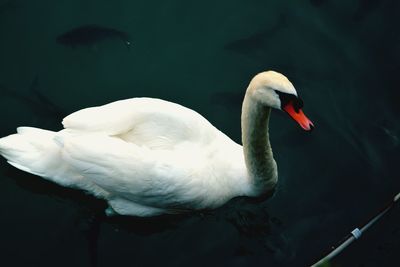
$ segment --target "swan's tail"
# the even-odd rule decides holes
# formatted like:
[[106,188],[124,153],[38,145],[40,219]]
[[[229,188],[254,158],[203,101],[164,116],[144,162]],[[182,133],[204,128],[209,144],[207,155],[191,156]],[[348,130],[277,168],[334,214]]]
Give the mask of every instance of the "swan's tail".
[[0,139],[0,154],[7,159],[8,163],[21,170],[40,176],[47,177],[52,174],[52,170],[58,169],[56,165],[60,156],[60,150],[54,139],[56,132],[29,127],[19,127],[16,134],[13,134]]
[[8,163],[21,170],[39,176],[63,186],[82,189],[92,193],[99,197],[103,197],[108,194],[101,188],[89,182],[78,173],[75,173],[73,169],[63,159],[63,155],[62,151],[63,145],[63,133],[50,131],[31,127],[19,127],[16,134],[13,134],[0,139],[0,154],[7,159]]

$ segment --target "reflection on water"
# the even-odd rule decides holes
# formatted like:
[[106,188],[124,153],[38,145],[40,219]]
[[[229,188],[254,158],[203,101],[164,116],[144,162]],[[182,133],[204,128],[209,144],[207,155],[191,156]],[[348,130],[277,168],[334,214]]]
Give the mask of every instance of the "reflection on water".
[[[395,1],[334,1],[312,0],[289,5],[283,1],[232,1],[228,3],[185,2],[175,1],[157,5],[127,1],[70,1],[66,2],[9,0],[0,2],[0,59],[0,106],[1,136],[13,133],[17,125],[33,126],[56,130],[60,129],[62,116],[78,109],[119,99],[137,96],[152,96],[174,101],[196,110],[236,141],[240,141],[240,114],[242,97],[249,80],[256,72],[272,68],[285,73],[294,84],[305,103],[305,110],[317,127],[311,134],[302,133],[282,112],[274,111],[270,120],[271,140],[279,171],[279,184],[275,194],[268,199],[256,202],[248,199],[236,199],[217,210],[191,214],[144,219],[127,217],[106,217],[104,213],[105,203],[79,191],[63,188],[8,166],[3,159],[0,165],[1,206],[8,214],[2,218],[0,225],[2,260],[12,266],[93,266],[126,265],[151,266],[204,266],[305,266],[316,260],[333,245],[376,212],[400,189],[397,166],[400,155],[400,141],[398,73],[400,60],[398,17],[399,3]],[[399,247],[398,207],[333,262],[338,266],[388,266],[396,260]],[[129,50],[117,42],[99,42],[95,48],[81,47],[70,49],[57,45],[56,38],[67,29],[89,23],[126,31],[134,40]]]
[[[206,241],[202,247],[205,253],[214,248],[222,230],[224,232],[225,242],[234,242],[229,249],[234,257],[267,257],[270,261],[285,262],[290,261],[294,253],[283,231],[283,222],[278,218],[269,216],[265,202],[265,198],[257,200],[246,198],[238,198],[233,200],[219,209],[179,215],[165,215],[152,218],[139,218],[124,216],[107,217],[104,212],[107,205],[104,201],[99,200],[80,191],[61,187],[38,177],[15,169],[10,166],[6,165],[2,175],[10,178],[20,187],[34,194],[47,195],[52,196],[53,201],[58,200],[71,204],[77,212],[72,221],[72,225],[85,240],[88,260],[91,266],[99,266],[98,261],[113,260],[109,258],[104,259],[104,251],[109,245],[102,244],[101,240],[102,236],[110,234],[108,231],[122,235],[130,235],[134,243],[136,238],[141,239],[147,237],[151,237],[150,245],[159,238],[164,241],[165,235],[174,237],[170,241],[176,241],[183,246],[193,242],[195,247],[198,239],[205,241],[209,239],[214,241],[208,245]],[[141,255],[136,258],[136,263],[147,262],[146,255]],[[208,232],[208,227],[216,228],[210,235],[199,231],[199,227]],[[170,249],[172,253],[180,253],[181,245]],[[183,240],[175,240],[176,235]],[[132,248],[140,244],[131,244]],[[192,259],[180,259],[185,262]],[[126,240],[123,245],[129,245]],[[221,260],[217,256],[216,260]]]

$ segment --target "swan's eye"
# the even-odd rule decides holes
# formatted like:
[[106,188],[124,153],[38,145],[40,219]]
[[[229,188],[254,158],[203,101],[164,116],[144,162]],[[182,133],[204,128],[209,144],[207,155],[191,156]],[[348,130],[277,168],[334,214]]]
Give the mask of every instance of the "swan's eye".
[[281,92],[279,91],[275,91],[278,95],[280,99],[281,103],[281,107],[282,109],[287,105],[290,103],[291,103],[297,114],[299,111],[303,106],[303,101],[301,98],[294,96],[296,95]]

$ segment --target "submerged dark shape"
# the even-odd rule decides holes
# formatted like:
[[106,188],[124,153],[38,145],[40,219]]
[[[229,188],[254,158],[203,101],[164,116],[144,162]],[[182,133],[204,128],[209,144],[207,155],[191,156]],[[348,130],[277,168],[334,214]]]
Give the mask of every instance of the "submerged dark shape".
[[318,7],[322,5],[325,1],[323,0],[310,0],[310,3],[314,6]]
[[130,39],[128,34],[122,31],[115,29],[101,26],[97,25],[85,25],[73,29],[64,33],[60,35],[56,38],[57,43],[64,45],[73,47],[78,46],[84,46],[93,45],[99,42],[110,39],[112,40],[117,39],[121,39],[128,48],[131,44]]
[[0,0],[0,15],[3,15],[9,11],[10,11],[14,10],[18,8],[18,4],[14,1],[12,0],[8,0],[2,1]]
[[5,87],[0,85],[0,89],[5,97],[10,97],[16,99],[22,103],[30,107],[34,113],[42,117],[51,117],[58,120],[58,119],[63,118],[67,115],[67,112],[53,102],[39,90],[39,85],[38,76],[35,76],[28,90],[27,89],[28,94],[25,94],[17,90]]
[[238,53],[244,54],[253,53],[259,51],[264,51],[270,42],[271,38],[275,36],[284,28],[288,26],[286,15],[280,15],[275,23],[266,29],[255,33],[247,37],[232,41],[230,43],[226,44],[224,48]]
[[243,92],[233,92],[226,91],[222,92],[218,92],[210,96],[210,99],[211,103],[215,104],[229,108],[241,108],[242,103],[244,95]]
[[358,5],[358,7],[354,15],[354,19],[357,21],[361,21],[362,20],[369,15],[374,11],[381,5],[381,1],[371,0],[359,0]]

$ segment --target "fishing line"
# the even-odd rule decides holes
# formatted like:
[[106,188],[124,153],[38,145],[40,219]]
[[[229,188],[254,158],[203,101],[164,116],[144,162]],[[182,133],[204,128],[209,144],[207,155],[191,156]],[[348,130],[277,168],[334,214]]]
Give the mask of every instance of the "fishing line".
[[400,191],[388,204],[384,206],[380,212],[366,223],[361,229],[357,228],[350,232],[337,247],[333,247],[331,252],[310,267],[317,267],[329,262],[329,261],[341,252],[347,247],[354,241],[360,238],[365,231],[378,220],[383,216],[391,209],[393,208],[395,204],[400,198]]

